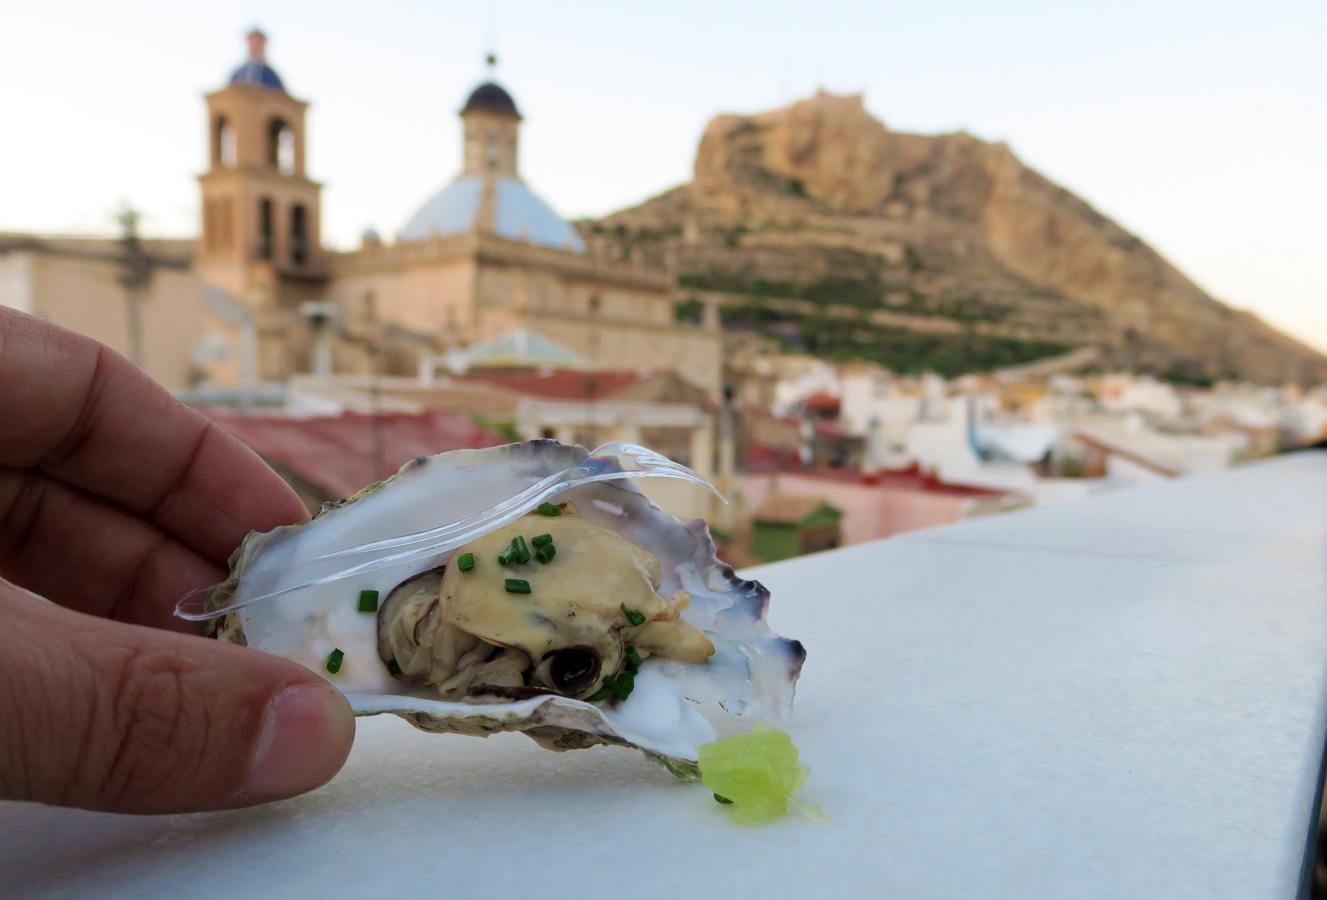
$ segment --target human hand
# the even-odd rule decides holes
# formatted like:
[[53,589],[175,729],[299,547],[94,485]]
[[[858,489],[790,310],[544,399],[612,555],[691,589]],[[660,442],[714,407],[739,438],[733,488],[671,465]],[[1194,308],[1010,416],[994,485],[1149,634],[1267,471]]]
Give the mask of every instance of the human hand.
[[197,626],[174,618],[173,604],[188,591],[225,578],[224,560],[248,532],[304,519],[306,510],[290,488],[242,443],[174,399],[126,360],[93,341],[0,306],[0,686],[0,797],[123,812],[156,813],[237,807],[297,794],[323,784],[343,765],[354,734],[353,718],[345,699],[316,674],[290,661],[197,636]]

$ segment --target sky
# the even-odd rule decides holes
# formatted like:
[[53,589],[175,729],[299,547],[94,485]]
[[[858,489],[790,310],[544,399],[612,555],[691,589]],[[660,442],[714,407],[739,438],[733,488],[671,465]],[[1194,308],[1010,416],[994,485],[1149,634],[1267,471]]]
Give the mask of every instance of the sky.
[[160,236],[196,234],[199,203],[195,176],[206,166],[205,92],[219,88],[244,57],[243,33],[256,23],[269,34],[268,57],[292,94],[309,101],[308,171],[324,183],[324,241],[353,248],[367,226],[392,237],[421,203],[460,169],[459,105],[484,72],[483,55],[492,48],[499,56],[499,75],[524,113],[521,168],[524,178],[568,219],[627,207],[689,178],[697,140],[713,114],[771,109],[816,91],[864,92],[868,108],[893,130],[932,133],[960,130],[1008,143],[1019,157],[1146,240],[1215,297],[1253,312],[1327,352],[1327,2],[962,2],[672,2],[667,4],[496,2],[286,2],[181,3],[176,0],[119,0],[115,3],[0,0],[0,231],[109,233],[121,202],[142,210],[144,232]]

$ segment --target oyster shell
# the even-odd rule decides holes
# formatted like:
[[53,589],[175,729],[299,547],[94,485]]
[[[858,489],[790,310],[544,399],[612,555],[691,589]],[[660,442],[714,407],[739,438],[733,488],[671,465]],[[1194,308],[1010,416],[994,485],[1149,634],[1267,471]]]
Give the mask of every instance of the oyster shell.
[[[286,593],[238,608],[223,618],[217,636],[293,660],[326,675],[346,696],[356,714],[394,713],[424,730],[475,735],[520,730],[548,749],[563,750],[602,744],[635,746],[679,775],[693,774],[698,747],[720,736],[749,729],[755,720],[785,723],[805,654],[801,643],[774,635],[765,623],[769,592],[757,582],[742,580],[716,558],[714,544],[704,521],[681,522],[661,511],[628,480],[573,487],[556,498],[595,528],[602,526],[643,551],[633,563],[660,597],[644,629],[662,623],[626,700],[590,702],[585,699],[621,661],[620,636],[579,631],[574,648],[567,628],[537,646],[543,659],[527,659],[528,647],[511,648],[489,634],[492,647],[463,632],[457,646],[421,629],[430,613],[439,628],[437,610],[429,607],[447,579],[452,554],[397,562],[321,585],[299,587],[345,568],[331,553],[426,529],[485,510],[552,474],[580,464],[589,456],[583,448],[545,440],[487,449],[456,451],[410,461],[397,475],[323,511],[310,522],[250,535],[231,558],[231,577],[213,590],[208,602],[216,611],[254,596],[257,590],[286,589]],[[604,668],[564,684],[565,692],[541,693],[559,683],[535,671],[552,651],[581,650],[588,646],[603,648],[594,655]],[[473,694],[474,678],[445,681],[473,663],[484,668],[480,681],[497,678],[488,694]],[[367,589],[384,599],[376,615],[358,611],[357,597]],[[340,671],[327,676],[326,660],[336,648],[343,653]]]

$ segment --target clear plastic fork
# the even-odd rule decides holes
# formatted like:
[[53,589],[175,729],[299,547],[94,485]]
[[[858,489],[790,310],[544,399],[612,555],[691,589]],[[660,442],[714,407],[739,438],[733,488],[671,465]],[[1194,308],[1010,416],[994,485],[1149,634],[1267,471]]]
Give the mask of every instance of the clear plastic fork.
[[264,587],[261,575],[244,598],[235,598],[222,609],[209,609],[210,588],[191,592],[176,605],[176,616],[191,621],[206,621],[252,604],[311,587],[335,582],[399,564],[438,558],[475,538],[518,519],[532,509],[573,488],[597,482],[628,478],[674,478],[700,485],[727,502],[713,485],[685,466],[643,446],[624,442],[610,442],[598,447],[576,466],[551,474],[491,508],[436,527],[331,552],[316,557],[314,562],[344,562],[346,567],[290,585],[287,573],[265,573],[270,587]]

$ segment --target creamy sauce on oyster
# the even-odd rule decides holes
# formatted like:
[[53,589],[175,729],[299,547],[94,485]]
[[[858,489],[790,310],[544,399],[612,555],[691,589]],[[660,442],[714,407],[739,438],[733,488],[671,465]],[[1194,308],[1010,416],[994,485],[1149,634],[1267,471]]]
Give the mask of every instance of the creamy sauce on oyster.
[[[705,662],[714,652],[714,646],[700,629],[679,617],[691,600],[684,590],[667,597],[660,594],[661,568],[655,556],[607,528],[578,516],[568,504],[560,516],[528,515],[457,550],[440,580],[415,579],[398,587],[386,603],[379,623],[380,653],[394,660],[404,678],[431,684],[445,697],[453,698],[497,688],[549,690],[577,697],[590,696],[624,666],[626,646],[634,646],[642,658],[652,655],[689,662]],[[522,536],[531,554],[528,562],[502,565],[498,556]],[[535,559],[534,538],[550,534],[556,555],[546,564]],[[465,572],[455,563],[466,554],[473,554],[476,566]],[[528,584],[528,594],[509,590],[509,578]]]

